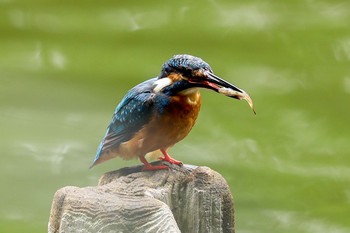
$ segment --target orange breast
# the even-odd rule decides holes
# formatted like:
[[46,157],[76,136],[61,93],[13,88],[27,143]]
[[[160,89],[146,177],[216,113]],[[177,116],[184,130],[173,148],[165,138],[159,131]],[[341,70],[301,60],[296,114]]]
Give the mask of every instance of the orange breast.
[[120,145],[119,150],[120,157],[128,158],[136,156],[142,156],[150,152],[160,149],[168,149],[188,135],[195,123],[200,109],[201,103],[200,92],[195,91],[186,95],[179,95],[171,98],[171,102],[164,111],[163,114],[154,116],[148,124],[143,128],[130,140]]

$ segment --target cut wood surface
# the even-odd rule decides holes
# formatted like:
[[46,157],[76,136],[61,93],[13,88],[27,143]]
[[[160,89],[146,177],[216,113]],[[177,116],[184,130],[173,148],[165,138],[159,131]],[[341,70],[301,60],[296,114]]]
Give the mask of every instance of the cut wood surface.
[[62,188],[55,193],[52,205],[48,233],[69,232],[116,232],[120,233],[155,232],[211,233],[234,233],[234,212],[232,195],[226,181],[220,174],[207,167],[198,167],[190,165],[179,166],[161,162],[155,162],[154,165],[165,164],[169,166],[169,170],[141,171],[142,166],[129,167],[106,173],[100,178],[98,186],[81,188],[69,186]]

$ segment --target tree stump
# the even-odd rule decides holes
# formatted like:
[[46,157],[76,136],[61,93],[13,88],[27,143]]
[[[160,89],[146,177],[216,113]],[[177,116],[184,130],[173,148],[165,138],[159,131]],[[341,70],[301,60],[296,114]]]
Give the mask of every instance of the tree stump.
[[48,233],[69,232],[99,232],[103,233],[110,232],[127,233],[146,232],[169,233],[173,232],[194,233],[234,233],[234,216],[233,199],[227,183],[221,175],[207,167],[198,167],[190,165],[179,166],[162,162],[155,162],[154,165],[165,164],[169,166],[169,170],[146,171],[142,172],[142,166],[130,167],[106,173],[100,178],[98,186],[81,188],[69,186],[62,188],[55,193],[52,205],[48,229]]

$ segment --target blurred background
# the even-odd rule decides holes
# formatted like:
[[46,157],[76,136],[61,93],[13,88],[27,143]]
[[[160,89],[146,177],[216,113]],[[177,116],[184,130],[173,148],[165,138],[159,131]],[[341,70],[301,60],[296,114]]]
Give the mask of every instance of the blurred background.
[[204,90],[202,110],[196,125],[190,135],[170,151],[171,155],[185,163],[211,167],[221,173],[228,181],[235,199],[236,231],[242,233],[280,232],[309,233],[350,233],[350,144],[349,140],[350,54],[350,2],[343,0],[232,1],[226,0],[190,1],[86,1],[0,0],[0,182],[1,186],[0,211],[0,232],[46,232],[53,195],[57,189],[66,186],[94,186],[103,173],[123,167],[139,164],[138,160],[126,161],[115,159],[89,170],[98,145],[104,134],[115,107],[127,91],[136,84],[159,74],[162,64],[175,54],[186,53],[201,57],[210,64],[216,74],[249,92],[254,101],[257,115],[253,114],[247,104]]

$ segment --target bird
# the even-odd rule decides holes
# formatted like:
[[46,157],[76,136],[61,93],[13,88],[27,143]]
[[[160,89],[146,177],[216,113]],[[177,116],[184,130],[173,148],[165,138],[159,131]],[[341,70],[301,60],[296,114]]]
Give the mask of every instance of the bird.
[[182,162],[172,158],[168,153],[168,150],[188,135],[195,123],[201,107],[201,100],[200,89],[208,89],[239,100],[245,99],[255,114],[252,100],[249,95],[245,91],[215,75],[209,64],[200,58],[186,54],[178,54],[166,61],[162,66],[160,74],[156,77],[143,82],[130,89],[117,106],[113,114],[112,119],[102,140],[98,147],[95,158],[90,168],[96,165],[116,157],[120,157],[124,159],[139,159],[144,165],[142,171],[168,169],[169,167],[165,165],[153,165],[147,161],[145,157],[147,154],[161,152],[163,156],[158,159],[177,165],[182,165]]

